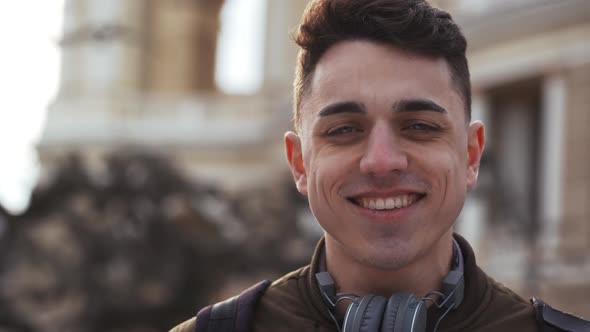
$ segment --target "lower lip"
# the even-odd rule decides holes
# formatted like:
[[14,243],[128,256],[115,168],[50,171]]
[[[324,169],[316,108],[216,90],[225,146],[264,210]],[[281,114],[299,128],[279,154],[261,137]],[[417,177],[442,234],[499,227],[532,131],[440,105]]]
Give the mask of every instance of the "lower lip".
[[403,221],[412,211],[419,204],[420,204],[425,197],[421,197],[409,205],[401,208],[396,209],[384,210],[373,210],[363,207],[352,202],[347,200],[350,205],[352,205],[357,212],[370,221],[380,223],[395,223]]

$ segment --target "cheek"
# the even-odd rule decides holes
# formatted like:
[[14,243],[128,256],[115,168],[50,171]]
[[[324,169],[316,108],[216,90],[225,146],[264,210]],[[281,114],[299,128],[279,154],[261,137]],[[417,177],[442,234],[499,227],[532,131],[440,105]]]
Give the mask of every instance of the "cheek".
[[440,156],[441,180],[442,191],[441,204],[447,206],[454,213],[457,208],[463,204],[466,192],[466,169],[460,155],[454,154],[446,154]]
[[335,183],[334,174],[334,170],[330,168],[320,166],[327,166],[322,163],[319,167],[312,167],[311,170],[308,174],[308,182],[309,186],[308,195],[308,201],[311,211],[315,218],[324,229],[331,229],[333,221],[339,219],[334,216],[338,211],[334,203],[335,198],[337,198],[336,193],[333,188]]
[[332,195],[337,191],[337,184],[342,176],[343,168],[335,158],[324,157],[315,160],[317,161],[311,163],[311,171],[309,172],[310,184],[313,188],[314,194],[320,198]]
[[307,176],[308,176],[308,197],[310,205],[314,213],[325,213],[329,211],[336,212],[342,208],[337,207],[341,199],[339,194],[343,184],[350,178],[353,173],[351,166],[354,166],[350,158],[346,158],[351,154],[338,153],[325,149],[319,151],[309,160]]
[[449,149],[448,145],[443,145],[433,148],[420,150],[416,149],[414,156],[415,164],[426,177],[428,178],[434,192],[441,193],[446,196],[451,191],[461,190],[466,184],[466,170],[465,163],[461,155],[452,149]]

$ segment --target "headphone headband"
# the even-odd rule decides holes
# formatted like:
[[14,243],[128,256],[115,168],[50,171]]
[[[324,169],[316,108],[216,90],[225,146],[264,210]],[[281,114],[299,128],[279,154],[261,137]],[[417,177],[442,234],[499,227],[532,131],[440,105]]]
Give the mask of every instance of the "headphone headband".
[[[355,300],[348,294],[340,294],[336,292],[335,282],[327,270],[325,252],[325,247],[320,253],[318,264],[318,271],[315,275],[317,283],[325,303],[329,308],[329,313],[339,329],[339,325],[332,313],[335,309],[338,301],[345,298],[353,300],[347,309],[344,321],[344,332],[360,330],[353,328],[362,323],[383,326],[391,326],[391,331],[416,332],[425,330],[426,322],[426,314],[425,301],[430,300],[438,307],[445,310],[439,321],[451,310],[458,308],[464,298],[464,263],[463,256],[457,241],[453,238],[453,254],[451,270],[442,280],[442,293],[434,291],[428,294],[439,294],[442,298],[442,303],[438,303],[432,299],[427,297],[420,299],[410,293],[397,293],[392,295],[388,301],[380,296],[370,295],[362,297],[354,295]],[[381,303],[376,310],[374,305],[369,306],[369,302]],[[383,327],[380,331],[390,331]],[[382,304],[387,301],[387,305]]]

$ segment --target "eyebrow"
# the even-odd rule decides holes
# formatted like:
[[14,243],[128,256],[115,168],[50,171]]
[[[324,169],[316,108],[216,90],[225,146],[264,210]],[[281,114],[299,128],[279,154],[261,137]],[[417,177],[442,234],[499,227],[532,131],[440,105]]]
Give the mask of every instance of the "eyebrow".
[[319,116],[326,116],[343,113],[367,113],[365,106],[363,104],[351,101],[344,101],[328,105],[321,109],[318,113]]
[[[426,99],[404,99],[395,103],[392,108],[394,112],[409,112],[430,111],[444,114],[449,112],[447,110],[433,101]],[[344,113],[368,113],[364,105],[364,104],[352,101],[343,101],[328,105],[323,108],[318,112],[318,116],[326,116]]]
[[399,112],[407,112],[430,111],[440,113],[449,113],[446,109],[432,101],[427,99],[405,99],[395,103],[392,110]]

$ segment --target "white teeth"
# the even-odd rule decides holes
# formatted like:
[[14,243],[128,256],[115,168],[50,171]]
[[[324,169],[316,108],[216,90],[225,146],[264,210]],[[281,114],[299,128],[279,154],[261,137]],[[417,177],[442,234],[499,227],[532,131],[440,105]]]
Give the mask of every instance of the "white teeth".
[[357,203],[365,208],[372,210],[388,210],[397,209],[408,206],[415,202],[416,198],[416,195],[401,195],[397,196],[384,198],[370,198],[366,197],[357,199]]
[[385,209],[394,209],[396,207],[395,204],[395,199],[390,197],[391,198],[387,198],[385,206]]
[[377,210],[381,210],[385,209],[385,201],[383,199],[379,198],[377,199],[376,200],[376,208]]

